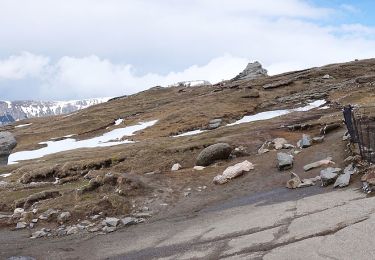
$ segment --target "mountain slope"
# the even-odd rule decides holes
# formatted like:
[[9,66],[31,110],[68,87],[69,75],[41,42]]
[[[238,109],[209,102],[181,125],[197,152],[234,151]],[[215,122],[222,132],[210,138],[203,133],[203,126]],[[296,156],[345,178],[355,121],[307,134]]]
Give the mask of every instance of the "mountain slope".
[[102,103],[108,101],[109,98],[95,98],[93,99],[76,100],[66,101],[34,101],[30,100],[22,101],[0,101],[0,115],[2,116],[2,120],[0,120],[0,124],[5,124],[24,119],[29,118],[48,116],[58,115],[70,113],[86,108],[90,106]]
[[[342,123],[342,106],[348,104],[366,105],[374,103],[375,59],[370,59],[291,72],[274,76],[231,81],[219,85],[190,87],[182,86],[166,88],[157,87],[126,97],[122,97],[66,115],[62,115],[46,118],[33,118],[10,124],[1,128],[12,132],[19,143],[14,152],[39,149],[61,141],[65,144],[76,144],[80,141],[97,140],[107,134],[117,132],[126,127],[136,126],[140,122],[158,122],[115,141],[118,145],[103,147],[82,146],[78,149],[68,150],[1,168],[0,173],[12,173],[9,177],[0,178],[7,183],[7,188],[0,190],[0,211],[13,211],[16,206],[22,205],[29,196],[45,191],[56,191],[58,196],[48,199],[41,199],[35,205],[41,212],[52,207],[72,212],[71,222],[102,212],[110,216],[124,216],[149,211],[160,218],[171,216],[187,216],[207,205],[234,197],[268,191],[285,186],[290,174],[286,172],[279,172],[276,166],[276,150],[258,156],[257,152],[264,142],[280,137],[287,139],[290,144],[296,145],[304,133],[319,137],[321,128],[327,124],[336,123],[342,126],[325,137],[323,142],[306,149],[289,151],[297,151],[293,170],[303,178],[310,178],[319,174],[320,169],[304,172],[303,165],[332,156],[336,167],[345,168],[346,144],[342,139],[345,129]],[[217,162],[200,171],[193,169],[198,154],[208,145],[225,142],[237,149],[231,158]],[[255,163],[255,169],[223,186],[217,186],[212,183],[213,178],[228,167],[245,160]],[[240,124],[232,124],[245,116],[277,111],[289,111],[281,116]],[[213,130],[208,129],[213,119],[221,119],[221,126]],[[201,130],[196,135],[174,137],[193,130]],[[184,168],[174,173],[170,168],[177,162]],[[306,127],[292,132],[288,126],[300,124]],[[314,101],[323,106],[304,109]],[[311,192],[323,192],[316,187]],[[29,210],[30,206],[26,204],[25,209]],[[113,176],[119,176],[116,182]]]

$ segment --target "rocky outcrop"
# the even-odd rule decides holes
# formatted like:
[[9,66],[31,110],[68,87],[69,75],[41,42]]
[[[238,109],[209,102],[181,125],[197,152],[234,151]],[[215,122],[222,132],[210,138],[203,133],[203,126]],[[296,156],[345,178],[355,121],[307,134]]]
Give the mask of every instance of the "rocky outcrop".
[[233,77],[232,81],[243,80],[249,80],[268,76],[267,71],[267,70],[263,68],[261,64],[257,61],[253,62],[255,63],[248,63],[247,67],[239,74],[234,78]]
[[13,135],[9,132],[0,132],[0,166],[3,165],[7,165],[8,163],[8,158],[11,153],[12,150],[16,147],[17,143]]
[[228,159],[232,151],[232,147],[229,144],[225,143],[219,143],[210,146],[206,148],[198,155],[196,165],[199,166],[208,166],[218,160],[223,160]]

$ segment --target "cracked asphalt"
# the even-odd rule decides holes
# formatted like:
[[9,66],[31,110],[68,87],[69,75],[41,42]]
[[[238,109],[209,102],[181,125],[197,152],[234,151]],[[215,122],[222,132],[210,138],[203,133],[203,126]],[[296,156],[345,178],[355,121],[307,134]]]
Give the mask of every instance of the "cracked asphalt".
[[375,254],[373,234],[375,233],[375,197],[368,197],[360,191],[354,188],[349,188],[320,194],[301,197],[297,199],[269,204],[259,201],[255,203],[228,206],[222,209],[203,211],[190,218],[161,220],[127,228],[105,236],[81,237],[74,237],[51,240],[20,240],[15,238],[16,244],[12,244],[12,239],[4,239],[3,232],[0,239],[0,256],[5,259],[10,256],[24,255],[33,256],[39,259],[262,259],[266,260],[279,259],[375,259]]

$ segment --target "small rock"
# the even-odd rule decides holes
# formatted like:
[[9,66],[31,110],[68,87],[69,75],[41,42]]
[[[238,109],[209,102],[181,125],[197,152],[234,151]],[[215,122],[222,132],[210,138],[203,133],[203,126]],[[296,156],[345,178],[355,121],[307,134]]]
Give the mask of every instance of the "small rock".
[[220,127],[221,123],[222,125],[222,119],[214,119],[210,121],[208,126],[208,130],[212,130],[217,128]]
[[118,218],[112,217],[106,217],[104,221],[103,219],[103,223],[105,223],[105,225],[113,227],[115,227],[119,224],[120,220]]
[[79,230],[77,226],[74,226],[67,228],[66,234],[69,235],[76,234],[80,231]]
[[104,226],[102,229],[102,231],[106,233],[110,233],[116,231],[116,227],[114,226]]
[[344,170],[344,174],[348,174],[351,175],[355,174],[358,170],[355,166],[354,168],[354,164],[352,162],[351,164],[347,166]]
[[203,166],[194,166],[193,169],[199,171],[203,170],[206,168]]
[[39,238],[47,236],[48,233],[44,228],[40,230],[33,233],[32,234],[31,238]]
[[22,216],[20,215],[26,211],[22,208],[16,208],[14,211],[13,215],[20,216]]
[[191,193],[189,192],[184,192],[184,196],[186,197],[190,196]]
[[96,232],[100,231],[100,228],[98,227],[94,227],[89,229],[88,230],[88,231],[94,233],[92,232]]
[[280,171],[290,169],[293,167],[294,157],[291,155],[285,153],[281,153],[281,152],[277,154],[278,166],[278,168]]
[[311,146],[312,144],[312,139],[310,135],[303,134],[302,139],[299,141],[298,146],[302,148],[307,148]]
[[102,216],[100,215],[96,215],[89,217],[93,220],[96,220],[100,218]]
[[323,136],[319,136],[321,137],[315,137],[312,139],[313,143],[323,143],[325,137]]
[[121,222],[124,226],[128,226],[132,225],[137,224],[137,219],[133,217],[126,217],[121,219]]
[[58,222],[60,223],[64,223],[70,220],[71,217],[71,213],[69,212],[62,212],[58,217]]
[[301,183],[300,177],[296,174],[292,172],[291,171],[292,177],[291,179],[287,181],[286,186],[286,187],[290,189],[294,189],[298,188]]
[[37,223],[38,221],[38,219],[32,219],[32,223]]
[[27,223],[25,222],[18,222],[16,226],[16,229],[23,229],[27,227]]
[[171,169],[171,171],[177,171],[181,169],[183,167],[178,163],[177,163],[173,165]]
[[284,145],[288,144],[288,141],[286,139],[282,138],[277,138],[275,139],[274,139],[272,143],[274,144],[274,148],[277,150],[281,150],[284,146]]
[[322,186],[326,186],[332,183],[334,183],[338,176],[338,175],[341,171],[341,169],[339,168],[334,168],[330,167],[321,171],[320,174],[322,185]]
[[308,171],[312,169],[317,168],[324,165],[335,164],[332,160],[332,157],[328,157],[328,158],[306,165],[303,167],[305,171]]
[[248,161],[246,159],[244,162],[228,167],[221,175],[217,175],[213,180],[214,183],[217,184],[222,184],[226,183],[230,180],[239,176],[246,172],[250,171],[250,170],[254,169],[254,165]]
[[260,155],[266,153],[270,151],[270,149],[274,149],[270,147],[274,145],[271,142],[267,141],[258,149],[258,154]]
[[348,186],[349,184],[351,175],[350,172],[346,172],[348,173],[340,174],[342,175],[338,176],[334,184],[335,189],[337,187],[338,187],[342,188]]
[[330,79],[332,77],[328,74],[327,74],[323,76],[322,79]]

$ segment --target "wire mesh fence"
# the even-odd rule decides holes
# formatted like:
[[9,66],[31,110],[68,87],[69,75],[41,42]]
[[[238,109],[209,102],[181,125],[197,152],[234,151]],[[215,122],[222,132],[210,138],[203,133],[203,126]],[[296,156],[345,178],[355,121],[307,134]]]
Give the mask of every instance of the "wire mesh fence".
[[344,117],[347,128],[351,138],[351,142],[358,143],[360,153],[363,159],[371,163],[375,163],[375,106],[359,107],[354,107],[348,106],[344,108]]

